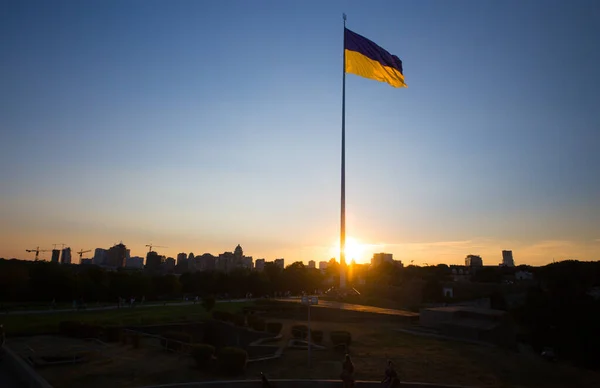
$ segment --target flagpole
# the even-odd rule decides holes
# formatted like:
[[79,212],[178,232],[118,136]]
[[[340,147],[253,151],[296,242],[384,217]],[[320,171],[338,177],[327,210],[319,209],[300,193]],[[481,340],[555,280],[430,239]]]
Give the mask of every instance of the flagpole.
[[346,70],[345,72],[346,64],[345,45],[346,14],[343,14],[344,39],[343,42],[343,75],[342,98],[342,129],[341,152],[341,207],[340,230],[340,288],[345,288],[345,235],[345,90]]

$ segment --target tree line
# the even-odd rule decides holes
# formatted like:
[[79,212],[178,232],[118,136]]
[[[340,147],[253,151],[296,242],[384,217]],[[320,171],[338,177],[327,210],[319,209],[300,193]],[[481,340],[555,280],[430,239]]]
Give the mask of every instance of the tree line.
[[241,269],[227,273],[215,271],[197,272],[188,272],[181,275],[167,274],[155,274],[124,269],[109,271],[94,265],[64,265],[43,261],[0,260],[0,302],[69,302],[75,300],[83,300],[87,302],[116,302],[119,298],[144,297],[147,301],[180,298],[184,296],[222,296],[232,298],[246,297],[249,293],[257,297],[287,293],[297,294],[322,290],[326,274],[316,269],[306,268],[302,262],[296,262],[282,269],[271,263],[266,263],[264,270],[260,272]]

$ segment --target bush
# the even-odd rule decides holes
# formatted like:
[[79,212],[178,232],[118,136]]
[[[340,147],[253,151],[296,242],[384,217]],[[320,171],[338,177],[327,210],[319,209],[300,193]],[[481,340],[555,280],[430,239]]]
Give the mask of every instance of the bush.
[[311,330],[311,341],[317,344],[321,344],[323,340],[323,331],[319,330]]
[[331,331],[330,336],[331,342],[335,345],[339,345],[344,344],[347,346],[351,344],[351,333],[350,333],[346,331]]
[[133,333],[130,335],[132,346],[133,344],[133,348],[140,348],[141,340],[141,335],[138,333]]
[[104,328],[105,340],[110,343],[119,342],[120,340],[120,334],[121,328],[116,326],[110,326]]
[[219,352],[217,362],[218,360],[218,367],[220,372],[229,376],[236,376],[244,373],[245,368],[247,359],[247,352],[243,349],[232,347],[223,347]]
[[266,326],[266,322],[262,319],[258,318],[259,319],[253,319],[251,323],[249,321],[249,323],[253,330],[258,331],[265,331]]
[[266,324],[266,331],[272,334],[277,335],[281,332],[283,326],[282,323],[278,322],[269,322],[267,323]]
[[182,332],[170,331],[172,332],[167,332],[163,334],[164,339],[161,339],[161,346],[167,350],[180,351],[184,348],[185,344],[192,344],[192,339],[190,335],[186,333]]
[[294,338],[301,339],[306,339],[307,337],[308,331],[308,327],[305,325],[293,325],[291,329],[292,334]]
[[215,352],[215,347],[211,345],[207,344],[197,344],[192,347],[191,354],[195,361],[197,365],[197,367],[203,369],[209,366],[213,356]]
[[216,320],[228,322],[232,322],[234,318],[233,314],[228,312],[215,310],[212,313],[213,318]]
[[254,322],[255,322],[262,319],[257,315],[255,314],[247,314],[246,317],[247,322],[249,326],[253,326]]
[[216,303],[216,301],[214,297],[206,297],[202,299],[202,305],[204,309],[208,312],[212,310],[214,307]]
[[240,314],[234,314],[236,315],[232,315],[232,322],[237,326],[245,326],[246,320],[244,316]]
[[59,333],[62,335],[70,337],[77,337],[79,330],[80,324],[81,326],[80,322],[72,321],[61,321],[59,324]]

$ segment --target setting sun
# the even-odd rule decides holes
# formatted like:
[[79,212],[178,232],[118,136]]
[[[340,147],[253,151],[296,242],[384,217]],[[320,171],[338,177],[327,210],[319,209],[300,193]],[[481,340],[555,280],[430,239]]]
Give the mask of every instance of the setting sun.
[[[365,256],[365,245],[355,238],[350,236],[346,238],[346,245],[345,249],[346,257],[346,262],[349,264],[353,259],[358,263],[362,263],[369,260]],[[339,260],[339,255],[340,245],[339,240],[334,244],[331,250],[331,255]]]

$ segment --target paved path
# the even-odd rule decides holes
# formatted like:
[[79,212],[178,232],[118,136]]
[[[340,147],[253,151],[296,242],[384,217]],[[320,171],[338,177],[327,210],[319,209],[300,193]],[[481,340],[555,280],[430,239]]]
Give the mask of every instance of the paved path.
[[0,387],[5,388],[20,388],[25,386],[19,382],[13,374],[13,372],[9,370],[5,362],[0,357]]
[[[15,315],[29,315],[42,314],[65,313],[78,312],[99,311],[120,309],[117,305],[107,305],[109,306],[89,307],[83,310],[65,309],[30,310],[17,310],[4,312],[4,314]],[[147,303],[143,305],[137,303],[134,308],[137,309],[141,308],[162,307],[193,305],[194,301],[187,301],[183,302],[172,302],[164,304],[162,303]],[[216,303],[246,302],[255,300],[253,299],[234,299],[230,300],[217,300]],[[121,309],[131,309],[127,306],[121,307]],[[200,300],[197,304],[201,304]],[[4,387],[1,384],[0,387]]]
[[[409,311],[393,309],[382,308],[370,306],[354,304],[345,303],[334,301],[323,300],[319,299],[318,304],[312,307],[317,307],[332,308],[353,311],[371,313],[391,315],[406,317],[418,317],[420,314]],[[280,301],[292,302],[296,302],[300,303],[302,301],[297,298],[292,298],[288,299],[276,299]]]

